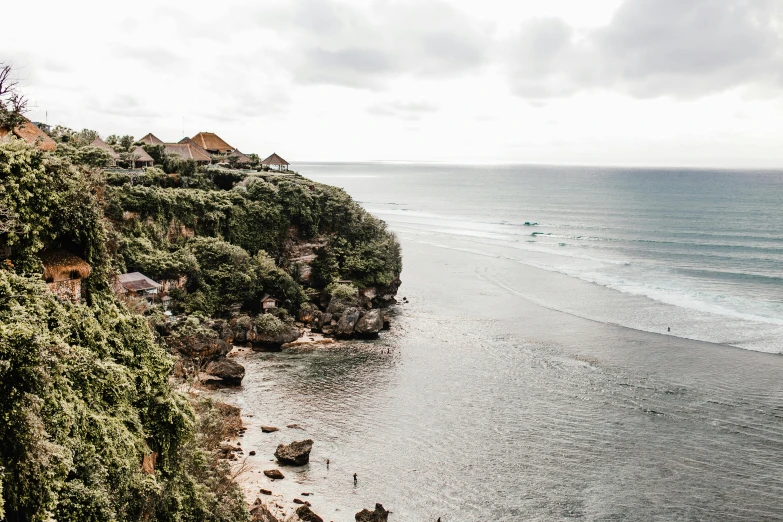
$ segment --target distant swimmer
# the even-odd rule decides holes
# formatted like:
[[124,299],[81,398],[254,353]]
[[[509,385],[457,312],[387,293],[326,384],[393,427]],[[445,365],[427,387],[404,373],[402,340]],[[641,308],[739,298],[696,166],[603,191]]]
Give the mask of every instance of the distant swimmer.
[[353,475],[354,485],[357,485],[358,481],[357,479],[357,475],[355,472]]

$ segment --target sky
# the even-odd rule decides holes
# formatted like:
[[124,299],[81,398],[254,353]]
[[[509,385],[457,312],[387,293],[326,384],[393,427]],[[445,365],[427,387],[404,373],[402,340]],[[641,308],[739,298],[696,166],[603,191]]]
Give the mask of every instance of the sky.
[[11,64],[30,103],[30,119],[108,134],[130,134],[138,138],[149,132],[168,142],[203,131],[215,132],[239,150],[264,156],[275,151],[293,164],[311,161],[394,161],[468,163],[520,163],[783,168],[783,3],[776,0],[449,0],[316,0],[172,2],[139,0],[133,2],[13,2],[3,7],[4,28],[0,35],[0,62]]

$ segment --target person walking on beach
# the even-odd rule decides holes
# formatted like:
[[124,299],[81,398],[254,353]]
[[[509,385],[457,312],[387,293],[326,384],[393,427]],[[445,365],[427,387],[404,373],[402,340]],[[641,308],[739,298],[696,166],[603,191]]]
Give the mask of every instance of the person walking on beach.
[[357,474],[355,473],[354,472],[353,477],[354,485],[356,486],[358,482],[357,478]]
[[327,470],[329,469],[330,461],[331,460],[327,459],[326,464]]
[[671,331],[670,327],[667,327],[667,331],[670,332]]

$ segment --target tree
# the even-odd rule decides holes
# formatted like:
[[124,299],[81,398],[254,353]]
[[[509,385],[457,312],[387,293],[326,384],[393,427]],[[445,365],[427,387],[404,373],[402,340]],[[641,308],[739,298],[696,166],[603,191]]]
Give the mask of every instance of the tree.
[[18,82],[11,77],[11,66],[0,63],[0,128],[12,129],[20,125],[26,121],[24,115],[27,105],[27,99],[17,91]]

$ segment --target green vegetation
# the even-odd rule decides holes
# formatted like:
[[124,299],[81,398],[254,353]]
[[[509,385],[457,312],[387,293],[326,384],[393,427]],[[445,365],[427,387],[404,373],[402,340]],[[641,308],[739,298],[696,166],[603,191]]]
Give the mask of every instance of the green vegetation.
[[[98,133],[57,127],[49,133],[58,144],[57,152],[44,153],[15,139],[0,144],[0,246],[10,248],[10,255],[0,263],[0,454],[0,520],[23,521],[245,521],[250,515],[225,461],[218,459],[217,444],[226,437],[224,413],[218,405],[196,400],[174,390],[169,381],[174,361],[168,348],[222,342],[197,319],[225,315],[239,307],[244,314],[256,314],[263,294],[272,294],[281,308],[270,314],[236,317],[237,322],[248,321],[264,334],[281,333],[290,327],[291,316],[307,306],[309,296],[328,286],[338,294],[356,294],[356,287],[333,284],[339,279],[351,279],[356,286],[390,285],[401,270],[399,244],[383,223],[366,213],[341,190],[312,182],[294,174],[283,175],[198,167],[193,163],[160,156],[160,167],[137,171],[103,171],[109,154],[89,145]],[[159,326],[163,316],[159,307],[142,316],[112,291],[111,279],[115,274],[135,269],[157,280],[187,281],[184,287],[170,291],[175,311],[193,314],[164,343],[150,326]],[[92,274],[82,282],[83,298],[80,303],[59,300],[43,283],[40,253],[53,248],[63,249],[87,261]],[[24,103],[12,90],[4,93],[0,74],[0,124],[17,121]],[[130,136],[110,136],[106,141],[125,158],[134,145]],[[318,244],[309,281],[297,256]],[[154,470],[141,467],[156,454]]]

